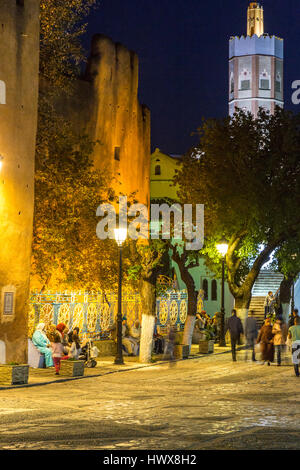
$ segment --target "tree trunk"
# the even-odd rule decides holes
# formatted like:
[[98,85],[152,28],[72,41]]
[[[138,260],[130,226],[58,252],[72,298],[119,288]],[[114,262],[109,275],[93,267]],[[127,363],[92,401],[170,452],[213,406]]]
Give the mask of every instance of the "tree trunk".
[[290,312],[290,308],[292,293],[292,286],[294,281],[293,277],[291,277],[287,279],[283,279],[280,286],[280,303],[282,308],[282,312],[283,320],[286,324],[288,321]]
[[192,340],[194,328],[196,317],[191,315],[188,315],[186,320],[184,330],[182,343],[186,345],[189,345],[189,351],[190,353],[192,342]]
[[152,353],[153,338],[155,322],[156,310],[156,293],[155,282],[152,278],[150,279],[145,279],[145,278],[141,280],[140,292],[141,298],[142,318],[141,333],[140,348],[140,352],[139,361],[142,363],[151,363]]
[[177,251],[177,247],[172,247],[173,252],[172,259],[177,263],[181,276],[183,282],[185,283],[188,295],[188,307],[187,318],[185,324],[183,336],[183,344],[189,345],[189,352],[191,349],[192,339],[194,328],[195,321],[195,317],[197,312],[197,307],[198,293],[196,289],[194,280],[192,276],[189,271],[191,265],[186,266],[186,253],[184,252],[180,255]]
[[282,309],[282,315],[284,323],[288,323],[290,311],[290,303],[281,303]]
[[245,327],[245,322],[248,316],[249,304],[250,306],[251,299],[251,291],[246,293],[248,294],[246,297],[238,298],[235,299],[235,308],[237,312],[237,315],[241,320],[243,324],[243,327]]

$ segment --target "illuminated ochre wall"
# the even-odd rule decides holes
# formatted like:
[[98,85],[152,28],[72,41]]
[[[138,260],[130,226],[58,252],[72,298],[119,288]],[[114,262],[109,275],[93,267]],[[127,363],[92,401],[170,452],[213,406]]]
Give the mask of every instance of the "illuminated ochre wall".
[[68,98],[64,97],[57,105],[60,112],[73,122],[77,129],[84,129],[93,141],[98,141],[94,153],[94,162],[96,167],[103,171],[108,171],[115,179],[111,182],[117,194],[122,193],[128,196],[134,192],[138,201],[149,205],[150,194],[150,112],[148,108],[140,103],[138,99],[138,83],[139,63],[137,55],[119,43],[115,43],[109,38],[100,34],[93,37],[90,55],[85,74],[75,85],[74,93]]
[[0,0],[0,154],[3,158],[0,176],[0,283],[1,299],[0,322],[0,343],[1,349],[0,360],[8,362],[26,362],[26,357],[28,300],[29,296],[29,280],[32,234],[34,183],[34,160],[37,119],[39,40],[39,0],[25,0],[21,3],[14,0]]

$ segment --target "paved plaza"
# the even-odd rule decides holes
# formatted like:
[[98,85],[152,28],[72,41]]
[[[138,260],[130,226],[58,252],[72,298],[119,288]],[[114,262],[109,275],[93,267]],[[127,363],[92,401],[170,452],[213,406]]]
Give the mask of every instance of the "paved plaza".
[[295,378],[292,365],[270,366],[244,361],[244,351],[239,351],[237,363],[232,363],[230,353],[179,361],[172,365],[167,363],[66,382],[27,388],[0,390],[0,449],[87,449],[160,450],[173,449],[177,450],[226,449],[234,450],[249,449],[300,449],[300,379]]

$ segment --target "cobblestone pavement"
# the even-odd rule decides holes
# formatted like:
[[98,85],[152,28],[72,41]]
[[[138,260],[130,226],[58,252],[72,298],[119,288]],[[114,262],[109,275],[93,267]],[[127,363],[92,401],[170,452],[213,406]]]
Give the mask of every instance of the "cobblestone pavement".
[[171,366],[166,364],[81,380],[30,388],[0,390],[0,449],[117,449],[130,450],[141,449],[150,450],[180,449],[185,450],[218,449],[300,449],[300,397],[299,393],[300,379],[295,377],[291,365],[279,367],[244,361],[243,352],[239,352],[238,363],[232,363],[228,354],[178,362]]

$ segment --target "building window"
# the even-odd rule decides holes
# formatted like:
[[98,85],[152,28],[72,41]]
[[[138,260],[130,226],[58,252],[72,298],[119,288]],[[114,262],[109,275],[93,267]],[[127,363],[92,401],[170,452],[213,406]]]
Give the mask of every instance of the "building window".
[[247,69],[244,69],[240,72],[239,81],[240,86],[239,87],[240,91],[244,91],[252,89],[251,88],[251,71]]
[[161,166],[160,165],[156,165],[155,168],[155,175],[161,175]]
[[114,155],[114,159],[118,161],[120,161],[120,147],[115,147]]
[[250,80],[242,80],[241,83],[241,91],[250,90]]
[[270,74],[264,68],[264,70],[260,75],[260,77],[259,88],[263,90],[270,90]]
[[204,292],[204,300],[208,300],[208,281],[205,279],[204,279],[202,284],[202,288]]
[[260,82],[260,89],[265,90],[270,90],[270,81],[266,79],[261,79]]
[[5,106],[6,102],[6,87],[5,82],[0,80],[0,104],[4,104]]
[[213,301],[217,301],[217,282],[216,280],[212,280],[211,287],[211,300]]

